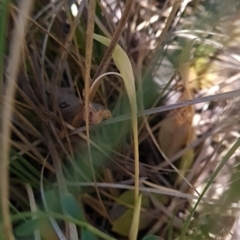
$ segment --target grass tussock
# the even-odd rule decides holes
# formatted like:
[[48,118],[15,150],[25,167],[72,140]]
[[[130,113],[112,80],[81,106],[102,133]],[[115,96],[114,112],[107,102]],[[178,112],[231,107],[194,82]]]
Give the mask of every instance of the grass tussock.
[[239,62],[239,36],[238,27],[240,6],[237,0],[225,1],[117,1],[113,0],[69,1],[56,0],[18,1],[0,1],[0,15],[1,131],[0,146],[1,150],[0,239],[68,240],[109,239],[151,240],[160,239],[174,240],[193,239],[239,239],[238,221],[239,185]]

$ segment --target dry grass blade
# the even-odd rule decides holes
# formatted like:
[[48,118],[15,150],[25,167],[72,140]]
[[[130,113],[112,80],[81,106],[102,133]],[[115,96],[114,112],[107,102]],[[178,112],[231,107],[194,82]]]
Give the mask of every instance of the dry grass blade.
[[[141,202],[141,198],[139,195],[139,161],[138,138],[138,130],[137,111],[137,107],[134,76],[133,73],[131,63],[127,55],[123,49],[118,45],[117,45],[114,50],[113,55],[113,59],[122,76],[127,93],[129,100],[131,108],[131,114],[133,134],[134,149],[135,167],[135,205],[134,216],[136,216],[141,213],[140,212],[140,208],[138,206],[139,202]],[[94,38],[102,43],[107,46],[110,44],[110,40],[104,37],[94,34]],[[135,231],[137,231],[136,226],[138,226],[139,225],[135,222],[137,218],[133,218],[132,227]],[[138,236],[133,234],[132,237],[136,237]],[[132,240],[136,239],[132,238]]]
[[[204,97],[195,98],[195,99],[173,104],[165,106],[162,106],[150,109],[145,110],[137,113],[137,116],[140,117],[146,115],[150,115],[158,113],[160,113],[176,109],[188,106],[206,102],[217,101],[228,99],[232,99],[238,97],[240,93],[240,89],[236,90],[235,90],[217,94],[212,95]],[[115,123],[128,120],[131,119],[131,115],[127,114],[125,115],[120,116],[104,121],[101,125],[106,125]]]
[[[135,178],[136,190],[135,195],[136,201],[138,198],[138,185],[139,171],[138,167],[139,163],[138,150],[138,146],[137,115],[136,117],[137,112],[136,95],[135,88],[135,84],[131,63],[128,57],[122,48],[118,45],[117,45],[113,53],[113,58],[115,63],[119,70],[124,82],[127,93],[131,107],[131,113],[133,132],[134,139],[135,159],[136,168],[135,169]],[[110,44],[110,40],[104,37],[94,34],[94,38],[104,44],[108,46]]]
[[170,28],[176,14],[179,9],[180,5],[181,5],[181,1],[180,0],[176,0],[178,1],[175,1],[172,7],[172,9],[170,14],[167,19],[167,21],[163,30],[161,33],[161,34],[158,39],[158,44],[157,49],[158,49],[163,46],[162,45],[164,39],[169,29]]
[[141,194],[138,198],[136,203],[135,204],[134,209],[134,213],[131,227],[129,235],[129,239],[132,240],[136,240],[138,235],[138,230],[140,218],[141,204],[142,200],[142,196]]
[[[94,23],[94,19],[93,17],[95,13],[96,4],[96,0],[93,0],[89,2],[89,8],[87,29],[86,38],[86,51],[85,70],[85,78],[84,76],[85,84],[85,109],[86,123],[87,137],[88,141],[88,145],[90,160],[91,162],[91,155],[89,139],[89,107],[88,109],[89,103],[89,99],[90,79],[90,73],[91,67],[92,51],[93,39]],[[93,176],[94,176],[94,172],[93,172]],[[92,167],[92,171],[93,171],[93,168]],[[91,165],[92,166],[92,162]]]
[[[96,0],[91,0],[89,3],[89,8],[87,29],[86,42],[86,50],[85,71],[85,100],[85,117],[87,137],[88,152],[90,164],[91,166],[92,175],[95,182],[96,182],[96,179],[92,161],[91,150],[90,140],[89,127],[89,113],[90,97],[90,77],[91,65],[92,53],[93,41],[94,23],[94,19],[96,4]],[[107,217],[108,215],[102,202],[100,194],[96,185],[96,189],[98,197],[101,203],[102,208],[106,215]]]
[[[200,198],[199,197],[199,196],[194,195],[185,193],[183,193],[180,191],[161,186],[142,180],[142,184],[143,183],[151,187],[141,187],[138,189],[142,192],[147,193],[155,193],[170,196],[187,199],[191,200]],[[125,189],[126,190],[134,190],[134,186],[130,186],[126,184],[114,183],[105,183],[97,182],[96,184],[98,187],[105,188]],[[78,186],[85,187],[94,186],[94,182],[67,182],[68,187],[69,186]],[[205,197],[201,198],[206,202],[211,203],[215,203],[217,200],[213,198],[212,199]]]
[[1,164],[1,173],[2,171],[1,180],[1,195],[3,222],[5,238],[9,240],[14,239],[13,237],[10,217],[9,214],[9,183],[8,185],[9,179],[8,169],[9,157],[9,148],[10,128],[11,118],[13,106],[13,102],[15,90],[15,84],[17,76],[20,59],[22,45],[24,41],[24,37],[25,31],[28,21],[24,15],[29,16],[33,1],[21,1],[20,8],[21,12],[19,13],[17,22],[12,39],[10,51],[11,51],[8,68],[9,75],[8,82],[6,90],[6,97],[3,106],[2,112],[2,116],[4,116],[2,124],[3,130],[3,134],[4,138],[2,141]]
[[94,79],[98,77],[103,73],[105,72],[110,62],[112,54],[116,46],[123,31],[124,31],[125,25],[131,12],[131,8],[134,2],[134,1],[131,0],[127,0],[127,2],[125,6],[125,9],[117,27],[114,34],[112,39],[108,46],[108,48],[100,64],[96,73],[95,74]]

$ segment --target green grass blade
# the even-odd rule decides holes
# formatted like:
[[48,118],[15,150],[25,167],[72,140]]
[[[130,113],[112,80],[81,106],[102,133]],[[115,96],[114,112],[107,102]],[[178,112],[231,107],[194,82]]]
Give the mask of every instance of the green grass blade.
[[197,207],[212,183],[221,170],[227,162],[239,147],[240,145],[240,138],[237,139],[237,140],[227,153],[223,158],[221,162],[210,178],[203,191],[199,197],[187,220],[187,221],[184,226],[182,233],[179,240],[183,240],[185,239],[185,235],[189,226],[191,220],[195,211],[196,211]]

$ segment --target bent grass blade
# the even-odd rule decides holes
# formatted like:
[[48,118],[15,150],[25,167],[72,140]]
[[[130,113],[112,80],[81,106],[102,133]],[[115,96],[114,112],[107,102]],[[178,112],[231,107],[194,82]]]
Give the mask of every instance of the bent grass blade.
[[[118,45],[114,48],[113,54],[113,58],[114,62],[118,69],[123,79],[126,90],[129,100],[131,108],[131,116],[133,133],[134,143],[135,168],[135,204],[134,215],[138,216],[140,213],[140,207],[138,206],[140,201],[139,198],[139,162],[138,139],[138,131],[137,112],[137,108],[136,93],[134,77],[132,68],[131,63],[125,51]],[[94,34],[93,38],[98,41],[107,46],[110,44],[110,39],[107,38],[96,34]],[[137,223],[136,225],[136,218],[134,218],[132,224],[136,230]],[[131,238],[131,239],[135,239],[136,236]]]

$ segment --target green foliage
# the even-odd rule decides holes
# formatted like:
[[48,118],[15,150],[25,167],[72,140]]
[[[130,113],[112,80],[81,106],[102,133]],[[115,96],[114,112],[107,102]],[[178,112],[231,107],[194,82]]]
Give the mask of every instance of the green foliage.
[[68,193],[68,194],[63,195],[61,200],[62,206],[64,213],[72,217],[81,221],[84,221],[84,218],[83,213],[79,205],[79,204],[72,194]]
[[28,220],[30,221],[26,221],[21,224],[17,227],[16,228],[14,232],[15,232],[17,238],[18,237],[25,237],[31,235],[34,231],[39,225],[39,220]]

